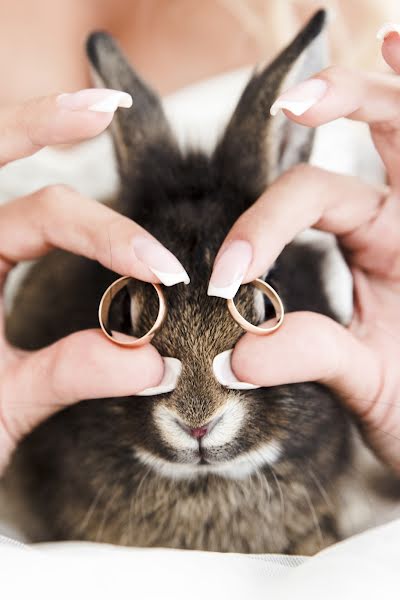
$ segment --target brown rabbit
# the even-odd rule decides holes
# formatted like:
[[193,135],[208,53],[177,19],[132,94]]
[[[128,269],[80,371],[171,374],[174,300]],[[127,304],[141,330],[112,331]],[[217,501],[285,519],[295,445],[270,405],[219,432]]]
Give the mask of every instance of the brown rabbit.
[[[157,95],[133,72],[110,37],[100,32],[89,37],[88,55],[98,76],[106,86],[131,92],[135,108],[119,112],[114,121],[114,137],[121,175],[121,192],[113,207],[145,227],[177,256],[191,276],[191,284],[165,289],[169,316],[153,343],[163,356],[177,357],[182,363],[182,372],[175,391],[157,396],[112,398],[82,402],[50,418],[23,441],[8,474],[9,485],[19,482],[19,493],[28,503],[37,523],[27,531],[33,539],[81,539],[140,546],[161,546],[215,551],[313,553],[337,539],[335,488],[349,458],[349,421],[338,399],[326,388],[313,382],[243,391],[225,389],[213,376],[212,363],[216,354],[233,347],[243,332],[230,317],[224,299],[207,297],[207,286],[215,254],[232,224],[279,173],[309,156],[313,131],[268,115],[271,104],[296,68],[301,79],[318,69],[319,50],[316,45],[326,17],[320,10],[272,64],[253,74],[225,131],[210,157],[197,151],[182,152],[174,138]],[[11,343],[27,349],[40,348],[72,332],[97,326],[97,307],[104,289],[118,276],[94,262],[56,250],[36,264],[22,283],[6,326]],[[266,278],[280,293],[287,311],[312,310],[336,318],[323,284],[323,251],[295,242],[287,246]],[[113,309],[113,329],[142,335],[153,321],[158,307],[151,285],[137,283],[117,297]],[[271,307],[255,296],[252,286],[243,286],[236,299],[241,313],[254,322],[260,322],[270,315]],[[202,443],[190,436],[190,428],[207,427]],[[136,323],[131,322],[130,303],[135,306]]]

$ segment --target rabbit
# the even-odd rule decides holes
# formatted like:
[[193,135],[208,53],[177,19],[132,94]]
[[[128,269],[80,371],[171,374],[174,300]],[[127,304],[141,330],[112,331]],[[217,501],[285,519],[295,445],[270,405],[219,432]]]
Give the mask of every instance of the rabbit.
[[[229,390],[216,380],[212,367],[214,356],[233,347],[244,332],[229,315],[225,299],[207,296],[207,286],[216,253],[231,226],[280,173],[309,158],[314,131],[268,114],[271,106],[283,85],[316,71],[321,57],[319,42],[325,21],[325,11],[319,11],[270,65],[254,71],[226,127],[210,156],[196,149],[182,150],[177,144],[159,98],[128,64],[114,40],[104,32],[91,34],[87,44],[88,57],[99,81],[105,86],[130,92],[135,100],[133,110],[119,112],[113,122],[113,135],[120,176],[120,194],[110,205],[141,225],[175,254],[191,276],[191,283],[164,289],[168,310],[167,320],[152,342],[163,356],[179,358],[183,369],[173,392],[147,397],[108,398],[81,402],[53,416],[23,440],[4,479],[19,501],[27,503],[33,516],[26,533],[33,540],[86,540],[132,546],[177,548],[224,552],[312,554],[340,538],[336,517],[341,506],[335,490],[350,460],[350,419],[335,393],[315,382],[245,390]],[[39,349],[75,331],[97,326],[97,307],[105,288],[119,276],[94,261],[56,250],[33,265],[20,287],[5,326],[10,343],[28,350]],[[296,241],[288,245],[264,278],[279,292],[287,311],[312,310],[340,321],[324,287],[324,250]],[[157,315],[157,300],[151,285],[135,281],[115,298],[111,319],[115,330],[144,335]],[[258,324],[273,314],[267,299],[263,303],[251,285],[241,286],[235,301],[242,315]],[[201,449],[185,430],[212,422],[218,431]]]

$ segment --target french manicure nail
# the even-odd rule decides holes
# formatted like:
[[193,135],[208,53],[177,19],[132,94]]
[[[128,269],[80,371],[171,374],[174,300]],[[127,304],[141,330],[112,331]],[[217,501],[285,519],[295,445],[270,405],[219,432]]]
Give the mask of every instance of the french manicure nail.
[[252,248],[249,242],[242,240],[235,240],[228,245],[226,249],[218,259],[214,266],[208,289],[208,295],[229,299],[233,298],[236,294],[241,284],[251,262],[252,258]]
[[58,106],[64,109],[75,111],[89,110],[95,112],[112,113],[116,111],[118,107],[130,108],[132,105],[132,97],[128,93],[116,90],[108,89],[97,89],[95,88],[82,90],[75,93],[61,94],[57,99]]
[[271,107],[270,114],[274,116],[282,109],[288,110],[298,117],[303,114],[323,98],[328,89],[328,83],[321,79],[310,79],[297,85],[280,95]]
[[230,389],[239,390],[247,390],[260,388],[260,386],[238,380],[232,370],[231,363],[231,357],[233,350],[231,349],[218,354],[213,361],[213,372],[215,377],[220,384]]
[[163,357],[164,367],[164,373],[163,378],[159,385],[151,388],[147,388],[139,393],[135,394],[138,396],[149,396],[162,394],[170,392],[175,389],[182,370],[182,364],[180,360],[172,357]]
[[392,33],[396,33],[400,35],[400,24],[392,23],[385,23],[378,31],[375,37],[379,40],[383,40],[389,35]]
[[181,282],[186,284],[190,284],[190,278],[177,258],[168,250],[163,246],[150,238],[138,236],[133,239],[133,248],[137,259],[146,265],[158,278],[165,286],[171,286]]

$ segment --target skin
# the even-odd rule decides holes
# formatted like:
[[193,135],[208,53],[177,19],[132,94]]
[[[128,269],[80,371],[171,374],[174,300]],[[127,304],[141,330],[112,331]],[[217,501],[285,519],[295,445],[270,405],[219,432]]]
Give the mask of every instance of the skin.
[[[400,82],[395,75],[364,74],[333,67],[315,76],[328,82],[328,91],[322,99],[299,118],[285,110],[286,117],[312,128],[343,116],[368,123],[376,147],[385,165],[390,188],[379,189],[365,184],[355,178],[326,172],[310,166],[301,166],[287,173],[273,184],[257,203],[241,216],[230,232],[224,244],[235,239],[247,240],[253,247],[253,260],[245,277],[246,283],[266,271],[287,243],[306,227],[311,226],[336,234],[346,256],[354,278],[355,311],[351,326],[346,329],[327,318],[311,313],[288,313],[284,326],[273,336],[261,337],[245,334],[237,345],[232,356],[232,367],[239,379],[265,386],[304,381],[318,381],[331,387],[340,394],[347,407],[359,420],[366,439],[379,457],[400,474],[400,403],[398,399],[400,331],[399,311],[400,305],[400,179],[398,167],[400,154],[399,113]],[[382,53],[387,63],[396,73],[400,74],[400,35],[391,33],[383,43]],[[297,201],[304,188],[301,204]]]
[[[163,376],[163,362],[155,348],[150,345],[127,351],[123,348],[109,343],[99,330],[85,331],[70,336],[38,352],[28,353],[9,347],[1,327],[0,334],[0,471],[5,468],[18,441],[39,423],[58,410],[86,397],[124,396],[158,384]],[[136,259],[131,246],[133,238],[138,235],[152,237],[134,222],[64,186],[52,186],[0,206],[0,289],[3,289],[8,272],[18,262],[39,257],[57,247],[97,260],[108,268],[110,257],[109,244],[112,244],[113,269],[124,275],[130,275],[146,281],[158,281],[145,265]],[[112,119],[113,114],[85,111],[66,111],[58,107],[55,96],[35,100],[15,108],[0,110],[0,131],[4,132],[0,142],[0,161],[2,165],[33,153],[49,143],[72,143],[98,134],[106,128]],[[2,324],[3,302],[0,296],[0,321]]]
[[[260,48],[250,35],[242,32],[238,21],[212,0],[199,3],[176,2],[172,14],[167,3],[156,0],[139,1],[132,5],[122,0],[88,0],[84,3],[79,0],[37,0],[33,9],[30,0],[4,0],[0,7],[0,31],[0,70],[7,84],[0,92],[0,166],[27,156],[48,145],[71,144],[99,135],[110,123],[113,115],[81,111],[62,111],[55,105],[58,93],[72,92],[91,85],[83,44],[89,33],[97,29],[107,29],[119,39],[126,53],[142,72],[164,94],[193,81],[260,60]],[[0,473],[6,466],[19,440],[44,419],[67,405],[88,397],[126,396],[159,384],[164,370],[162,359],[152,345],[127,351],[109,343],[99,331],[88,331],[73,335],[37,353],[24,353],[9,346],[0,328]],[[10,270],[20,261],[39,257],[53,248],[58,247],[95,259],[107,266],[112,254],[114,271],[152,282],[159,281],[143,263],[135,259],[131,245],[135,235],[151,236],[141,228],[108,209],[64,186],[52,186],[24,198],[20,198],[0,207],[0,294]],[[203,43],[205,29],[208,36],[208,45]],[[0,319],[2,323],[2,302],[0,298]],[[222,21],[224,29],[224,37],[219,26]],[[107,230],[108,236],[98,235]]]
[[[187,85],[223,72],[270,59],[295,35],[299,28],[322,4],[317,0],[308,0],[293,6],[288,1],[287,18],[276,30],[263,35],[262,24],[256,37],[252,28],[244,22],[240,12],[227,8],[232,2],[225,0],[137,0],[130,2],[125,0],[37,0],[2,0],[0,4],[0,72],[5,83],[0,90],[0,105],[15,104],[38,96],[73,91],[90,86],[91,82],[84,51],[84,42],[90,32],[97,30],[107,30],[118,40],[131,63],[161,94],[167,94]],[[335,4],[350,31],[359,27],[359,7],[345,0],[336,0]],[[267,11],[264,19],[268,28],[269,19]]]
[[[331,85],[328,97],[300,118],[286,116],[311,127],[345,116],[367,121],[387,169],[393,192],[389,197],[352,179],[302,167],[284,176],[237,222],[227,239],[247,239],[253,245],[253,261],[246,276],[246,282],[261,274],[299,230],[310,224],[338,235],[355,276],[356,312],[349,331],[326,319],[313,314],[290,314],[281,330],[270,339],[244,335],[233,353],[232,367],[240,379],[264,385],[311,380],[322,381],[339,391],[347,405],[362,421],[367,438],[380,456],[400,471],[400,417],[396,403],[398,339],[399,241],[395,226],[400,216],[396,195],[399,183],[394,163],[398,160],[398,82],[336,70],[319,75],[328,79]],[[193,3],[190,18],[167,19],[166,3],[155,0],[135,3],[136,14],[127,13],[128,2],[89,0],[83,5],[80,0],[36,1],[33,15],[30,0],[3,0],[0,9],[0,23],[5,23],[0,38],[0,69],[7,84],[0,93],[0,164],[29,155],[46,145],[72,143],[97,135],[109,125],[111,115],[56,112],[54,94],[88,87],[89,77],[83,55],[83,41],[90,30],[106,27],[119,39],[130,59],[163,94],[204,77],[259,61],[274,47],[260,49],[248,33],[215,2]],[[106,341],[98,331],[80,332],[38,352],[27,354],[9,347],[0,330],[0,473],[20,439],[41,421],[63,407],[87,397],[122,396],[159,384],[164,369],[161,358],[151,345],[128,353]],[[3,286],[8,272],[18,261],[38,257],[56,246],[93,258],[108,266],[109,243],[97,234],[105,226],[116,232],[112,245],[113,268],[123,275],[132,275],[147,281],[157,281],[145,266],[132,258],[130,243],[140,228],[120,216],[69,189],[58,185],[0,207],[0,282]],[[381,48],[385,61],[398,73],[400,69],[400,38],[389,35]],[[302,185],[305,190],[302,214],[294,215],[290,197],[297,196]],[[275,233],[266,241],[261,239],[260,223]],[[336,192],[332,197],[318,193],[319,186]],[[266,352],[271,366],[267,371],[260,366]],[[86,361],[85,375],[79,373],[83,355]],[[27,99],[43,94],[48,96],[31,102]],[[118,363],[118,382],[113,376]],[[209,39],[204,46],[204,29]],[[64,227],[67,214],[70,227]],[[185,10],[184,2],[176,9]]]

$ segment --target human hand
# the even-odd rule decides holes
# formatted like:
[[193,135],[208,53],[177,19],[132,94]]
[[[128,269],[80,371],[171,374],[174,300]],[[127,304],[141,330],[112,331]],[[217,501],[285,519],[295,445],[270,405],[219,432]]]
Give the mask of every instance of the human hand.
[[[233,352],[231,360],[233,371],[239,380],[263,386],[310,381],[317,381],[329,386],[339,394],[347,408],[358,418],[367,440],[380,458],[400,473],[400,402],[397,397],[400,386],[400,147],[400,80],[394,75],[363,74],[335,67],[326,70],[283,94],[271,110],[283,109],[287,117],[303,125],[314,127],[344,116],[369,123],[375,145],[385,165],[390,188],[379,190],[355,178],[331,173],[306,165],[301,165],[288,172],[270,186],[267,191],[233,226],[217,256],[212,279],[213,289],[219,286],[218,273],[237,273],[238,258],[233,254],[240,250],[242,264],[247,260],[243,282],[248,282],[264,273],[295,235],[310,226],[333,233],[337,236],[353,274],[355,303],[353,319],[348,330],[325,316],[304,312],[287,314],[284,326],[271,336],[261,337],[247,333],[240,339]],[[400,73],[400,35],[392,31],[384,40],[382,50],[385,59],[395,72]],[[231,294],[237,290],[237,280]]]
[[[4,336],[2,293],[0,296],[0,474],[5,467],[18,441],[44,419],[65,407],[83,399],[100,397],[133,395],[147,388],[157,386],[165,373],[163,360],[154,347],[149,345],[129,350],[109,343],[99,329],[75,333],[38,352],[24,352],[9,345]],[[58,185],[48,187],[0,206],[0,293],[3,289],[7,274],[19,261],[38,258],[56,247],[97,260],[110,269],[110,246],[112,250],[112,269],[123,275],[130,275],[141,280],[169,285],[188,280],[187,274],[177,259],[148,233],[129,219],[65,186]],[[0,165],[33,153],[48,144],[71,143],[99,134],[108,126],[118,106],[130,106],[130,95],[110,90],[85,90],[79,93],[38,99],[15,108],[5,109],[0,112]]]

